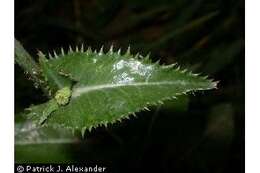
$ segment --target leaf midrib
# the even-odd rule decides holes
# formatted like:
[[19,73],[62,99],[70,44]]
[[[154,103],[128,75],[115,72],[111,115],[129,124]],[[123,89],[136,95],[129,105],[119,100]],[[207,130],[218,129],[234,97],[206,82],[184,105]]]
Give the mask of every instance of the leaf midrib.
[[35,141],[29,142],[25,141],[21,142],[16,142],[15,144],[16,146],[31,145],[35,145],[50,144],[71,144],[77,142],[76,140],[68,139],[48,139],[50,140]]
[[[187,82],[182,80],[179,80],[175,81],[169,81],[151,82],[137,82],[133,83],[115,84],[108,84],[94,85],[82,87],[78,87],[74,88],[72,94],[72,98],[76,98],[82,95],[83,94],[87,94],[85,93],[101,90],[115,88],[130,86],[150,86],[173,85],[179,85],[183,86],[187,84]],[[198,84],[198,83],[199,82],[195,83]],[[203,81],[202,83],[204,83]]]

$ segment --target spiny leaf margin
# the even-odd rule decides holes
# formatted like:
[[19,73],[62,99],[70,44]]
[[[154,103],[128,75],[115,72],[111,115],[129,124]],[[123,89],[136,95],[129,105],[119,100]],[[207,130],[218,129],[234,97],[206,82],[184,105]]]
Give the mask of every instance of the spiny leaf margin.
[[[83,137],[86,130],[87,129],[90,131],[96,128],[101,126],[105,126],[105,127],[109,124],[113,124],[117,122],[120,122],[125,119],[130,119],[130,115],[136,116],[135,112],[139,112],[143,110],[149,110],[148,107],[163,104],[163,101],[175,99],[178,95],[187,94],[187,93],[196,91],[201,90],[207,90],[212,89],[217,87],[217,82],[213,82],[213,80],[208,79],[208,76],[202,77],[197,74],[194,74],[186,69],[182,69],[176,64],[167,65],[163,65],[159,66],[159,61],[155,63],[152,63],[150,58],[149,57],[149,53],[148,55],[144,57],[139,54],[133,55],[131,55],[130,50],[130,46],[127,50],[125,54],[121,54],[121,49],[120,49],[116,52],[114,52],[113,47],[112,45],[107,53],[104,53],[103,49],[103,45],[99,51],[94,50],[93,52],[89,46],[85,52],[83,44],[79,50],[78,46],[74,52],[70,46],[68,53],[64,53],[64,49],[62,47],[59,55],[54,51],[54,55],[53,57],[50,53],[49,56],[49,60],[50,62],[54,61],[58,59],[61,59],[67,56],[71,56],[77,54],[81,54],[87,56],[93,55],[94,56],[105,56],[102,58],[117,57],[120,61],[120,59],[127,58],[131,59],[132,58],[141,62],[141,63],[145,63],[159,67],[160,66],[161,69],[166,69],[180,73],[197,78],[197,79],[201,79],[209,82],[211,84],[207,87],[203,87],[205,88],[200,87],[195,89],[187,89],[181,92],[175,94],[171,96],[161,98],[155,101],[150,102],[146,102],[145,106],[139,107],[138,107],[132,111],[130,111],[120,115],[119,118],[115,118],[109,121],[108,120],[104,120],[94,123],[91,125],[87,127],[88,126],[78,127],[72,127],[65,124],[66,123],[50,124],[53,126],[63,127],[74,130],[81,130]],[[63,75],[70,78],[74,81],[72,74],[69,72],[58,71],[60,75]],[[46,124],[49,124],[49,119]]]

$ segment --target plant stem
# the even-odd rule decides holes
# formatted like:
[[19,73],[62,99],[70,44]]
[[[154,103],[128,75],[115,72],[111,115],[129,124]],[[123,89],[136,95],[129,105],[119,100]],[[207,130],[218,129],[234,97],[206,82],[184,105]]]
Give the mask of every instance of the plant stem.
[[41,73],[40,68],[38,65],[30,55],[23,47],[19,41],[15,39],[15,62],[24,70],[26,74],[29,74],[34,83],[36,88],[40,87],[43,91],[44,93],[48,95],[48,91],[44,85],[44,80],[41,80],[41,76],[40,75]]

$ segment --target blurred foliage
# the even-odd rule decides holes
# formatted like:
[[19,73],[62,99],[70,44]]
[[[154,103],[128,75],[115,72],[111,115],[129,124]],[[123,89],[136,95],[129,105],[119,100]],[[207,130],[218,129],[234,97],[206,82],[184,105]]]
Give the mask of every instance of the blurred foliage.
[[[244,41],[244,1],[226,0],[198,0],[194,1],[182,0],[127,0],[123,1],[117,0],[73,0],[61,1],[40,0],[36,1],[30,0],[17,1],[15,3],[15,37],[23,43],[25,48],[35,57],[38,49],[46,52],[63,46],[66,50],[70,44],[74,47],[83,43],[99,49],[102,44],[106,49],[112,44],[125,50],[130,43],[134,52],[150,53],[154,61],[160,59],[162,64],[168,64],[177,62],[182,66],[188,66],[195,72],[202,72],[219,81],[219,89],[196,94],[196,97],[188,96],[167,104],[161,107],[151,108],[151,111],[138,113],[138,117],[107,128],[100,128],[88,134],[86,140],[69,144],[55,145],[33,146],[26,150],[26,155],[16,149],[16,162],[64,162],[68,161],[73,162],[94,161],[104,163],[115,172],[164,172],[237,172],[244,172]],[[41,91],[34,88],[32,83],[16,64],[15,71],[15,102],[16,120],[20,122],[19,113],[31,104],[41,103],[46,100]],[[46,155],[45,149],[57,154]]]

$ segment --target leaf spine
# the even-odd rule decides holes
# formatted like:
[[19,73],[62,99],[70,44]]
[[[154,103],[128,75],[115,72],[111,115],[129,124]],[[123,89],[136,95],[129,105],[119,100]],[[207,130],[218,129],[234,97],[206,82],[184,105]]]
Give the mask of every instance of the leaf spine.
[[119,50],[117,52],[118,55],[121,55],[121,48],[119,48]]
[[55,58],[58,58],[58,56],[55,50],[54,49],[54,54]]
[[109,50],[110,55],[114,54],[113,53],[113,44],[112,44]]
[[53,58],[50,52],[48,53],[49,59],[53,59]]
[[61,48],[61,53],[63,57],[65,55],[64,50],[65,49]]
[[92,50],[90,46],[89,46],[86,52],[87,54],[87,55],[93,52],[92,51]]
[[68,53],[71,54],[69,53],[73,53],[72,47],[69,45],[69,49]]
[[128,57],[131,53],[131,51],[130,48],[131,50],[130,46],[130,44],[127,49],[126,54]]
[[104,51],[103,53],[103,45],[102,45],[98,54],[99,56],[103,55]]
[[84,138],[87,127],[85,125],[81,130],[81,133],[83,140]]
[[84,44],[82,43],[80,52],[81,51],[83,54],[84,50]]

